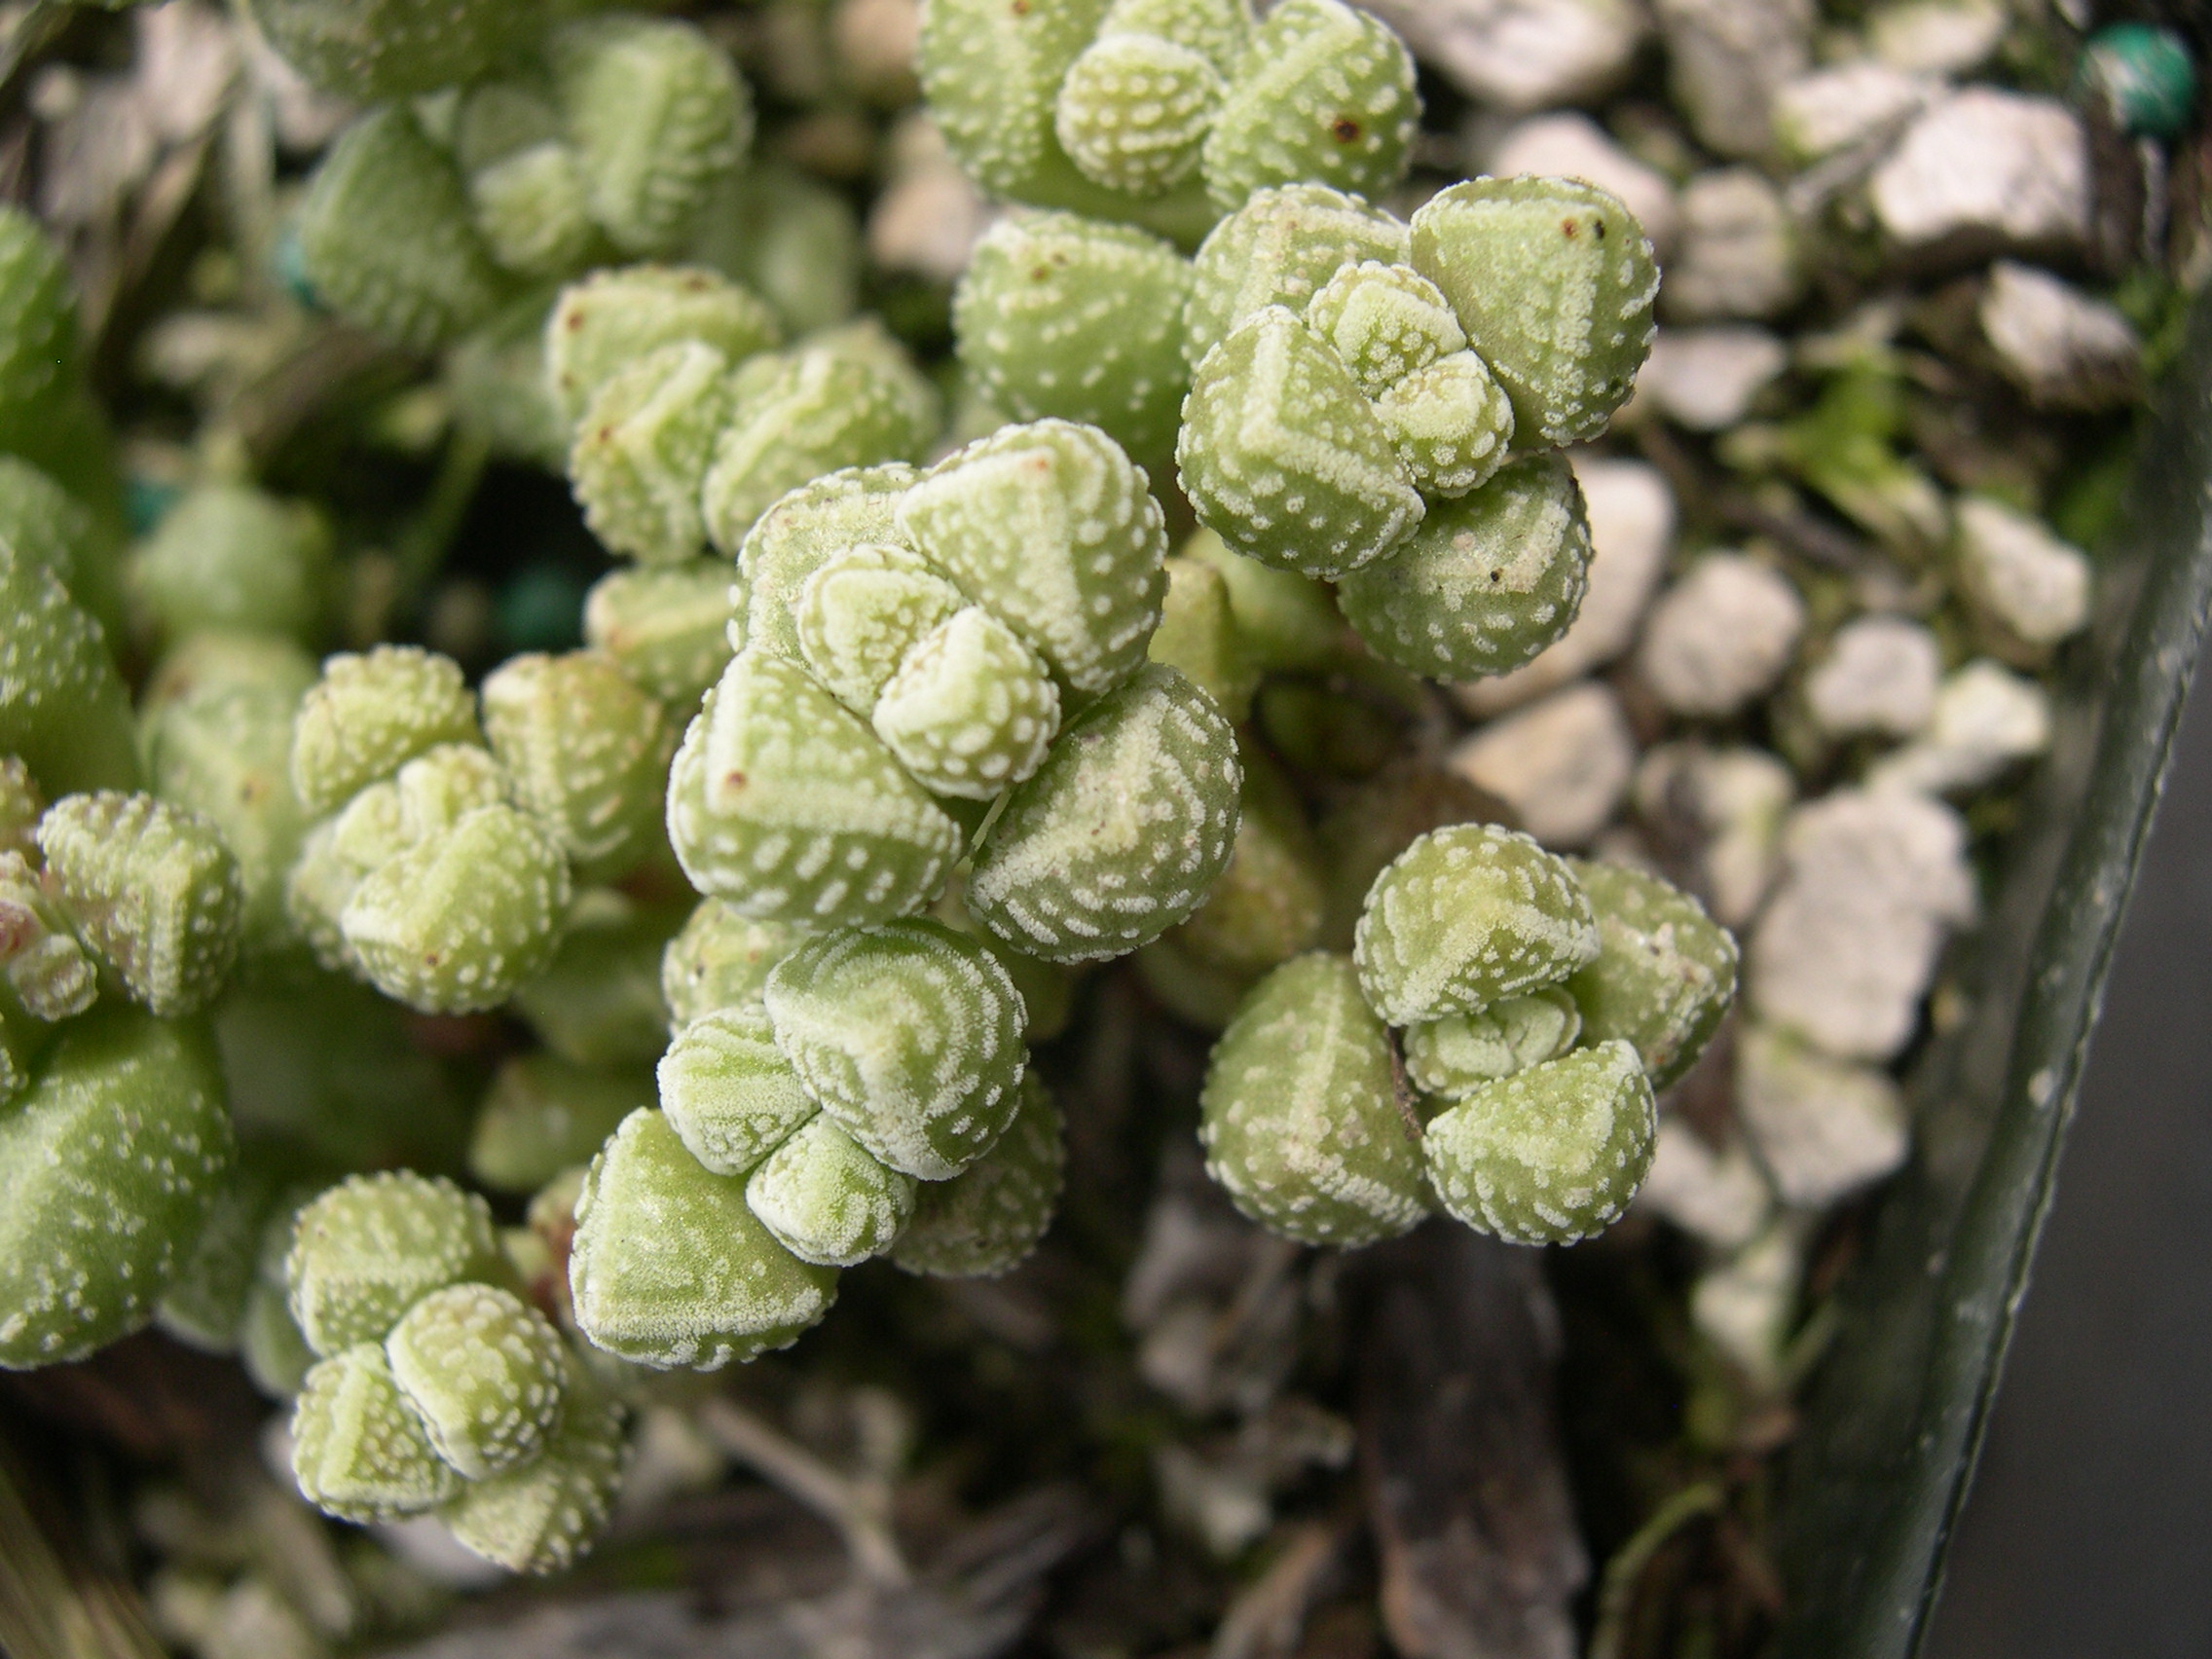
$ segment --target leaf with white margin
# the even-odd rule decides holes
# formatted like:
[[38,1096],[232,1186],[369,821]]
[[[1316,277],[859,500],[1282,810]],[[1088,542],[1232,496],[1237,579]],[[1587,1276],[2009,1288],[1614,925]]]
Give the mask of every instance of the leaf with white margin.
[[763,997],[776,1041],[810,1094],[868,1151],[889,1166],[927,1181],[947,1180],[986,1153],[1017,1109],[1016,1088],[1027,1060],[1022,1001],[1004,968],[981,943],[930,918],[910,918],[874,929],[846,929],[809,939],[770,974]]
[[569,1280],[577,1326],[594,1346],[628,1360],[660,1369],[714,1370],[789,1345],[825,1315],[835,1298],[836,1272],[800,1262],[773,1237],[745,1205],[743,1179],[714,1174],[694,1160],[659,1112],[634,1112],[594,1160],[577,1200]]
[[1207,897],[1232,856],[1237,828],[1242,772],[1234,730],[1211,698],[1177,671],[1155,663],[1071,721],[1037,773],[1017,787],[975,861],[966,903],[972,915],[1000,940],[1027,954],[1064,963],[1109,958],[1134,950],[1191,915]]

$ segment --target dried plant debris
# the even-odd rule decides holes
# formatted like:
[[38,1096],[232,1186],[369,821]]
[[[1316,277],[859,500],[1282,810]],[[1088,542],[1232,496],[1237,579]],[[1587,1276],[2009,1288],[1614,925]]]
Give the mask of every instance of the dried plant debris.
[[2191,43],[2140,23],[2078,34],[1985,0],[712,0],[645,10],[498,0],[18,6],[1,33],[0,245],[0,1406],[43,1526],[145,1545],[110,1621],[194,1654],[666,1654],[1751,1655],[1778,1616],[1766,1488],[1873,1194],[1916,1151],[1906,1074],[1960,1016],[1950,945],[1973,928],[2090,620],[2139,405],[2212,269]]

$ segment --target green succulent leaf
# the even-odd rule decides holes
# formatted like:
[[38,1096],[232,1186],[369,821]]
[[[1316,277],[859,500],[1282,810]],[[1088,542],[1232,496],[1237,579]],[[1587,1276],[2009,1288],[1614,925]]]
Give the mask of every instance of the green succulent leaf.
[[805,1089],[862,1147],[895,1170],[928,1181],[948,1180],[988,1151],[1018,1108],[1017,1086],[1027,1061],[1022,1002],[1004,967],[979,942],[930,918],[909,918],[873,929],[843,929],[805,941],[771,972],[763,997],[775,1041]]
[[1345,616],[1380,656],[1417,674],[1460,681],[1501,674],[1529,661],[1571,626],[1586,590],[1592,545],[1583,496],[1565,458],[1549,453],[1516,459],[1473,493],[1430,504],[1426,518],[1400,548],[1342,577],[1337,594]]
[[917,1184],[913,1177],[884,1166],[827,1113],[818,1114],[777,1148],[751,1175],[745,1188],[748,1206],[784,1245],[802,1260],[832,1267],[849,1267],[886,1252],[895,1242],[914,1210]]
[[719,1175],[699,1164],[658,1112],[635,1112],[594,1161],[577,1201],[569,1281],[578,1327],[595,1346],[628,1360],[661,1369],[714,1370],[789,1345],[826,1314],[835,1296],[836,1271],[801,1262],[774,1238],[745,1205],[743,1178]]
[[1451,1014],[1410,1026],[1401,1037],[1406,1072],[1423,1091],[1453,1097],[1570,1051],[1584,1027],[1574,999],[1564,986],[1547,986],[1522,996],[1509,997],[1481,1010]]
[[1307,1243],[1354,1246],[1400,1235],[1418,1223],[1431,1207],[1422,1178],[1421,1154],[1396,1097],[1389,1032],[1369,1007],[1351,962],[1341,955],[1314,952],[1288,961],[1260,981],[1240,1005],[1212,1053],[1201,1096],[1200,1137],[1209,1169],[1244,1214],[1274,1232]]
[[350,127],[316,167],[296,227],[305,274],[317,298],[340,315],[408,350],[427,353],[493,317],[508,286],[476,227],[465,188],[450,155],[427,136],[409,106],[393,103],[373,111]]
[[1227,92],[1203,146],[1202,166],[1208,194],[1218,209],[1233,210],[1260,189],[1295,183],[1314,183],[1376,198],[1399,185],[1409,166],[1420,111],[1413,55],[1386,23],[1339,0],[1281,0],[1255,29],[1231,74]]
[[606,1528],[627,1465],[626,1407],[572,1379],[561,1422],[539,1456],[520,1466],[467,1485],[437,1512],[457,1540],[476,1555],[517,1573],[543,1575],[566,1569],[585,1553]]
[[1181,354],[1182,318],[1192,269],[1170,244],[1141,231],[1056,212],[1035,212],[1002,218],[978,242],[954,294],[954,327],[960,359],[991,404],[1023,421],[1056,418],[1098,426],[1133,455],[1148,459],[1164,457],[1171,448],[1189,372]]
[[1153,664],[1072,720],[1038,772],[1015,790],[975,860],[966,903],[973,915],[997,938],[1026,954],[1063,963],[1102,959],[1133,951],[1191,915],[1204,901],[1235,850],[1242,774],[1234,730],[1206,693],[1172,669]]
[[1613,864],[1574,860],[1568,863],[1597,915],[1599,954],[1566,982],[1580,1010],[1587,1042],[1623,1039],[1635,1047],[1655,1089],[1668,1088],[1695,1062],[1732,1004],[1738,981],[1739,952],[1733,937],[1712,920],[1696,899],[1655,876]]
[[671,773],[668,799],[669,837],[692,884],[757,919],[817,927],[876,922],[921,908],[940,892],[962,844],[959,828],[908,775],[875,734],[799,667],[756,645],[736,656],[689,727]]
[[1076,692],[1094,694],[1113,688],[1137,671],[1161,611],[1166,549],[1163,514],[1143,473],[1106,433],[1063,420],[1007,426],[952,455],[915,485],[901,500],[897,521],[911,542],[970,596],[1014,629]]
[[1601,945],[1593,910],[1568,866],[1523,833],[1472,823],[1432,830],[1417,839],[1377,876],[1356,928],[1354,953],[1361,983],[1376,1013],[1396,1027],[1475,1011],[1564,978],[1595,958]]
[[302,1494],[323,1511],[341,1519],[363,1523],[392,1519],[428,1510],[460,1491],[462,1475],[438,1456],[420,1418],[393,1379],[382,1348],[366,1342],[315,1363],[305,1375],[291,1419],[292,1469]]
[[181,1272],[215,1204],[235,1157],[235,1142],[212,1047],[198,1025],[159,1020],[130,1008],[100,1009],[64,1028],[22,1093],[0,1113],[0,1367],[23,1369],[79,1359],[147,1322],[158,1300]]
[[1051,1221],[1063,1182],[1066,1154],[1061,1114],[1034,1070],[1023,1073],[1019,1106],[1012,1122],[985,1155],[953,1179],[919,1185],[911,1218],[889,1255],[894,1264],[909,1272],[940,1277],[998,1276],[1030,1256]]
[[432,1291],[462,1281],[499,1282],[504,1276],[487,1204],[442,1178],[392,1170],[354,1176],[321,1194],[298,1212],[283,1269],[291,1314],[313,1350],[327,1359],[364,1343],[381,1343],[413,1305]]
[[1324,579],[1339,579],[1398,547],[1420,525],[1425,508],[1391,433],[1336,350],[1282,306],[1267,306],[1247,316],[1197,368],[1177,445],[1179,476],[1201,524],[1219,534],[1230,547],[1272,567]]
[[1565,1243],[1599,1233],[1621,1215],[1650,1167],[1657,1119],[1651,1087],[1633,1046],[1616,1038],[1476,1088],[1429,1122],[1423,1144],[1430,1179],[1443,1207],[1471,1227],[1516,1244]]
[[539,1451],[559,1419],[567,1353],[560,1337],[543,1315],[507,1290],[484,1283],[461,1283],[426,1293],[406,1311],[385,1341],[389,1374],[418,1416],[437,1455],[470,1480],[480,1480],[526,1461]]
[[679,1029],[657,1066],[658,1098],[668,1125],[702,1165],[719,1175],[746,1176],[821,1110],[778,1044],[766,1013],[757,1000],[703,1014]]
[[290,765],[293,792],[311,814],[325,815],[344,807],[360,790],[398,771],[406,762],[442,744],[473,745],[479,741],[476,704],[456,662],[415,646],[380,645],[363,654],[342,653],[326,659],[320,680],[309,690],[296,716]]
[[1633,214],[1609,193],[1577,179],[1479,178],[1449,186],[1414,215],[1411,262],[1448,296],[1470,343],[1513,402],[1517,442],[1526,448],[1577,442],[1595,435],[1628,397],[1654,337],[1653,311],[1660,278],[1650,243]]

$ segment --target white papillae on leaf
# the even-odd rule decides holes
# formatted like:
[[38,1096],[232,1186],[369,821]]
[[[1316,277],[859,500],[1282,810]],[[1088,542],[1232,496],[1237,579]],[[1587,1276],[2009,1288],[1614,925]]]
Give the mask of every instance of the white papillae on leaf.
[[1488,825],[1457,825],[1425,833],[1382,870],[1371,888],[1355,933],[1354,954],[1362,986],[1377,1013],[1394,1026],[1406,1026],[1480,1008],[1561,979],[1597,956],[1600,943],[1594,913],[1567,865],[1526,835]]
[[604,1530],[624,1474],[628,1452],[624,1431],[627,1412],[620,1402],[571,1383],[560,1425],[539,1456],[519,1467],[467,1486],[438,1512],[455,1538],[472,1552],[512,1571],[536,1575],[562,1570],[586,1551]]
[[1333,348],[1369,397],[1379,397],[1406,376],[1466,347],[1466,335],[1440,290],[1409,266],[1370,260],[1345,267],[1323,286],[1305,309],[1304,319],[1310,332]]
[[1422,1090],[1450,1097],[1561,1055],[1572,1049],[1583,1028],[1582,1016],[1572,997],[1561,986],[1547,986],[1525,995],[1505,998],[1486,1008],[1409,1026],[1401,1036],[1406,1072]]
[[1100,186],[1137,196],[1154,196],[1186,179],[1198,166],[1202,146],[1224,89],[1220,74],[1205,55],[1193,47],[1153,33],[1104,33],[1078,56],[1061,82],[1054,108],[1054,132],[1063,149],[1083,173]]
[[798,942],[801,932],[786,924],[755,921],[719,899],[704,899],[662,953],[661,985],[672,1031],[706,1014],[756,1000],[770,969]]
[[1200,1137],[1210,1172],[1245,1214],[1274,1232],[1308,1243],[1349,1246],[1396,1236],[1428,1213],[1419,1148],[1395,1099],[1388,1031],[1364,1000],[1352,964],[1344,956],[1314,952],[1284,963],[1248,993],[1214,1050],[1201,1096]]
[[1619,1038],[1632,1043],[1657,1089],[1665,1088],[1690,1069],[1734,1001],[1740,958],[1735,940],[1710,918],[1697,900],[1661,879],[1619,865],[1573,860],[1569,865],[1596,913],[1601,940],[1599,955],[1567,982],[1581,1011],[1588,1043]]
[[843,331],[743,365],[732,379],[733,412],[715,441],[701,495],[707,532],[718,547],[738,546],[762,513],[788,493],[838,468],[911,460],[934,438],[940,414],[937,398],[895,343]]
[[797,665],[755,645],[734,659],[691,724],[670,775],[667,820],[671,841],[692,884],[756,918],[821,927],[880,921],[918,909],[940,892],[962,843],[959,829],[900,764],[878,737]]
[[1018,1107],[1017,1086],[1027,1061],[1024,1006],[1005,969],[982,944],[933,920],[911,917],[877,929],[836,931],[806,941],[771,973],[763,997],[776,1041],[810,1094],[866,1149],[890,1167],[928,1181],[947,1180],[987,1152]]
[[463,1477],[438,1455],[422,1420],[396,1383],[381,1347],[364,1343],[315,1364],[307,1374],[291,1417],[292,1469],[302,1494],[328,1514],[360,1524],[426,1511],[455,1493]]
[[1088,694],[1109,690],[1135,672],[1161,612],[1166,550],[1163,514],[1143,473],[1104,432],[1061,420],[1005,427],[956,453],[931,471],[901,502],[898,521],[908,538],[970,596],[1014,628],[1070,686]]
[[1232,72],[1230,87],[1204,144],[1202,162],[1209,197],[1223,211],[1235,207],[1260,188],[1306,180],[1376,197],[1389,192],[1404,178],[1420,113],[1413,55],[1386,23],[1339,0],[1281,0],[1254,31]]
[[959,356],[992,405],[1022,421],[1055,417],[1094,424],[1148,461],[1171,449],[1189,368],[1182,355],[1183,313],[1193,268],[1168,242],[1141,231],[1062,212],[1027,212],[1001,218],[978,242],[954,294],[954,323]]
[[912,775],[928,789],[944,795],[986,801],[1036,772],[1059,727],[1060,696],[1045,661],[1007,625],[982,607],[970,605],[917,643],[883,690],[873,713],[872,727]]
[[712,1370],[787,1346],[825,1315],[835,1297],[836,1272],[799,1262],[755,1218],[745,1202],[743,1178],[718,1175],[698,1163],[657,1111],[633,1112],[595,1159],[575,1205],[576,1231],[570,1259],[570,1285],[577,1325],[594,1346],[638,1363],[663,1369]]
[[472,1481],[520,1464],[537,1453],[559,1419],[566,1357],[562,1340],[544,1316],[508,1291],[484,1283],[461,1283],[426,1294],[406,1312],[386,1340],[385,1350],[392,1378],[415,1410],[439,1456]]
[[832,1267],[853,1266],[891,1248],[913,1211],[917,1183],[912,1176],[891,1169],[874,1158],[825,1112],[814,1117],[754,1170],[746,1185],[746,1201],[757,1219],[799,1259]]
[[344,938],[368,979],[396,1000],[424,1013],[461,1013],[498,1007],[551,958],[573,891],[568,860],[537,819],[503,804],[466,811],[451,828],[430,834],[377,866],[354,888],[338,919]]
[[1429,677],[1463,680],[1503,673],[1531,659],[1570,626],[1586,590],[1591,552],[1588,519],[1571,468],[1555,453],[1512,461],[1482,487],[1460,498],[1430,503],[1426,518],[1398,550],[1345,576],[1338,594],[1346,616],[1379,653],[1401,666]]
[[1459,497],[1489,481],[1505,461],[1515,428],[1511,402],[1480,357],[1470,350],[1458,350],[1410,374],[1377,398],[1376,409],[1417,487],[1430,496]]
[[565,288],[548,317],[544,341],[546,387],[568,423],[579,421],[597,390],[620,369],[666,346],[692,341],[711,347],[734,364],[781,343],[781,328],[766,303],[751,290],[705,267],[647,265],[609,268],[595,272]]
[[1321,579],[1337,579],[1399,546],[1420,522],[1426,508],[1386,426],[1339,355],[1285,308],[1272,305],[1251,314],[1198,366],[1175,455],[1181,481],[1202,524],[1219,534],[1232,548],[1272,566]]
[[381,1343],[410,1307],[433,1290],[463,1280],[496,1280],[505,1276],[486,1202],[442,1178],[393,1170],[354,1176],[323,1193],[299,1212],[283,1267],[291,1313],[312,1348],[326,1358],[362,1343]]
[[1430,1180],[1443,1206],[1464,1223],[1514,1244],[1565,1243],[1593,1235],[1620,1217],[1649,1169],[1657,1128],[1652,1088],[1631,1044],[1614,1039],[1474,1088],[1428,1124],[1423,1145]]
[[704,1014],[678,1030],[657,1067],[658,1094],[666,1120],[694,1157],[709,1169],[724,1175],[746,1175],[820,1110],[777,1046],[765,1012],[756,1000],[746,1006],[724,1008]]
[[144,794],[99,792],[62,797],[40,820],[37,836],[49,875],[84,940],[112,968],[130,996],[159,1016],[175,1017],[198,1013],[223,990],[238,953],[242,891],[238,864],[213,828],[198,815]]
[[801,656],[795,618],[801,585],[820,565],[853,546],[904,543],[896,519],[900,498],[920,475],[904,462],[849,468],[822,476],[783,497],[754,523],[739,545],[722,547],[737,559],[744,645],[768,648],[794,661]]
[[1028,954],[1062,963],[1101,959],[1130,952],[1190,916],[1206,898],[1234,850],[1242,775],[1234,729],[1207,695],[1175,670],[1155,664],[1070,722],[1038,773],[1016,789],[974,864],[967,903],[973,915],[1000,940]]
[[1267,306],[1279,305],[1302,316],[1313,296],[1346,266],[1372,262],[1387,266],[1404,262],[1410,253],[1410,229],[1401,221],[1358,197],[1316,184],[1295,184],[1258,192],[1211,230],[1194,257],[1191,293],[1184,313],[1184,355],[1193,369],[1242,321]]
[[987,1154],[954,1179],[919,1185],[912,1217],[889,1255],[894,1264],[909,1272],[944,1277],[996,1276],[1012,1270],[1030,1255],[1051,1224],[1063,1182],[1066,1152],[1061,1113],[1033,1069],[1023,1074],[1017,1114]]
[[719,181],[736,167],[751,143],[755,122],[749,92],[727,54],[702,31],[687,22],[619,15],[574,21],[554,37],[550,56],[556,93],[595,219],[621,250],[634,256],[663,254],[682,242]]
[[483,724],[493,751],[506,770],[516,801],[538,817],[585,879],[621,874],[645,853],[660,818],[668,756],[673,746],[664,710],[654,698],[632,684],[609,658],[579,650],[556,656],[534,652],[510,658],[482,682]]
[[931,113],[960,164],[988,194],[1014,200],[1034,199],[1036,187],[1057,169],[1081,180],[1060,149],[1053,129],[1057,92],[1069,68],[1093,36],[1106,7],[1105,0],[1075,0],[1069,4],[1010,6],[1003,0],[941,0],[924,9],[917,65]]
[[609,550],[652,564],[674,564],[700,554],[709,535],[701,494],[717,445],[737,411],[729,361],[719,350],[697,340],[663,346],[616,370],[593,392],[577,424],[566,465],[571,488],[590,530]]
[[910,650],[929,632],[960,610],[967,602],[958,589],[921,555],[902,545],[861,543],[830,555],[798,583],[793,616],[799,654],[822,683],[863,719],[870,716],[886,682],[897,673]]
[[342,653],[326,659],[320,680],[307,693],[295,720],[290,768],[294,791],[309,812],[319,815],[336,811],[363,787],[394,773],[408,760],[443,743],[475,744],[478,740],[476,705],[457,663],[416,646],[381,645],[363,654]]
[[216,1057],[199,1030],[124,1007],[93,1012],[66,1027],[29,1086],[0,1115],[0,1367],[24,1368],[78,1359],[145,1323],[195,1244],[235,1158],[235,1143]]
[[582,625],[587,644],[609,656],[632,682],[682,716],[693,711],[734,652],[726,637],[732,614],[733,571],[719,559],[704,558],[669,566],[618,569],[602,577],[588,592]]
[[1575,442],[1595,435],[1629,395],[1655,335],[1652,309],[1660,281],[1653,251],[1633,214],[1611,195],[1579,180],[1482,178],[1456,184],[1439,193],[1413,217],[1411,262],[1447,295],[1474,349],[1505,388],[1515,408],[1517,442],[1528,448]]

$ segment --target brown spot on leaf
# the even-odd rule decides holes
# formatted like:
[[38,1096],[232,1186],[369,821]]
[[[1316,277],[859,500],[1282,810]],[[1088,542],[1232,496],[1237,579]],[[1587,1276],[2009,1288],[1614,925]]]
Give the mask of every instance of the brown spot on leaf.
[[1333,123],[1331,129],[1332,136],[1340,143],[1348,144],[1357,140],[1362,135],[1362,127],[1358,121],[1348,116],[1340,116]]

